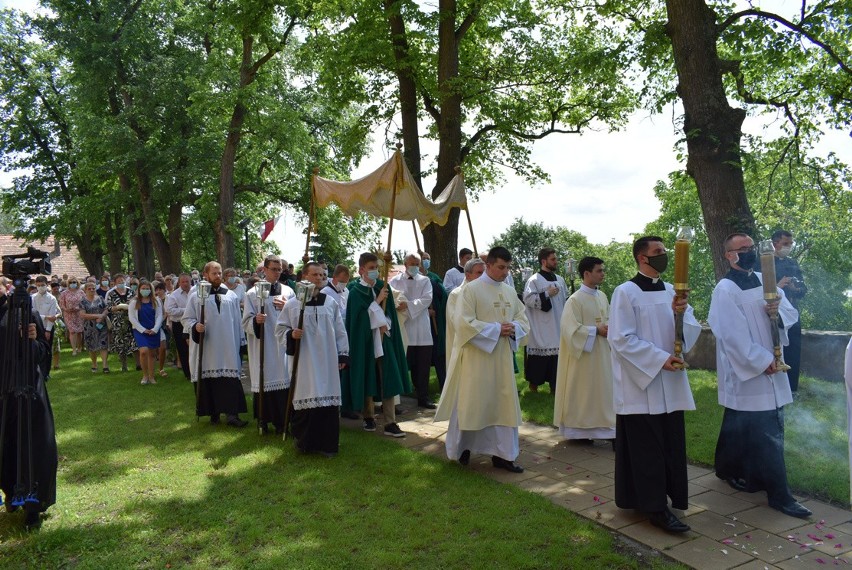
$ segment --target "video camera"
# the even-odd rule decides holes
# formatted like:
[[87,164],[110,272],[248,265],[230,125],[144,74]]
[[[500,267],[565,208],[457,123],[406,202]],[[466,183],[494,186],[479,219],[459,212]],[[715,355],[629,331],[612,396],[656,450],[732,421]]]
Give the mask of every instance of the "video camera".
[[29,246],[26,253],[14,255],[5,255],[2,259],[2,275],[13,280],[27,278],[31,275],[36,274],[50,275],[51,270],[50,254]]

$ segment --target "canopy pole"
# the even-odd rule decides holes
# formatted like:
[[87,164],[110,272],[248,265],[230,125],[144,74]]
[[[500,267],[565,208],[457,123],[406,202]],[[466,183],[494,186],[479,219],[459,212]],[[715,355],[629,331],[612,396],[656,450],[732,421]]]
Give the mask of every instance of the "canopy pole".
[[387,248],[384,254],[383,279],[386,283],[389,272],[390,264],[392,260],[391,248],[396,196],[402,186],[402,163],[401,165],[402,156],[401,152],[402,144],[398,142],[396,144],[397,178],[393,190],[391,201],[389,217],[389,224]]
[[420,244],[417,229],[415,220],[412,220],[412,226],[416,243],[416,248],[418,253],[421,257],[422,258],[424,252],[423,251],[420,246]]
[[[469,204],[465,206],[465,211],[472,242],[475,257],[479,256],[477,248],[471,219],[469,211]],[[456,166],[455,169],[456,174],[463,177],[463,174],[460,166]]]
[[314,167],[311,179],[310,204],[309,209],[309,218],[306,233],[306,241],[305,252],[302,258],[303,264],[307,264],[310,259],[309,254],[309,249],[311,237],[311,229],[314,223],[315,211],[315,186],[314,188],[315,179],[318,175],[319,171],[319,167]]

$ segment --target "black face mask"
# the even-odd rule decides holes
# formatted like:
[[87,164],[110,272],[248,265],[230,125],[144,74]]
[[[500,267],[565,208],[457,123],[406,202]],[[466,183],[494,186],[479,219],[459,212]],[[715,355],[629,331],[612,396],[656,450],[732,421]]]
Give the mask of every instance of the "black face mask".
[[751,251],[742,253],[738,253],[738,259],[737,264],[741,269],[746,270],[751,270],[754,266],[757,259],[757,255],[755,251]]
[[655,256],[648,256],[647,264],[652,268],[659,273],[663,273],[666,269],[668,265],[668,253],[663,253]]

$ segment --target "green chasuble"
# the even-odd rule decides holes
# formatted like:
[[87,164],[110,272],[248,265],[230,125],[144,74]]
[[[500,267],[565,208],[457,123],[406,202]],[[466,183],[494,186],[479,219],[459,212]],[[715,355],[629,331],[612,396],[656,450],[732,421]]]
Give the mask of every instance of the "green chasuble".
[[378,394],[377,370],[373,337],[368,310],[384,283],[378,279],[372,289],[361,283],[360,279],[353,279],[348,286],[349,296],[347,301],[345,325],[350,344],[350,364],[343,372],[341,379],[343,409],[361,410],[366,396],[372,396],[378,400],[412,392],[413,388],[411,384],[394,301],[392,294],[388,295],[385,310],[385,314],[391,322],[391,334],[382,336],[382,345],[384,355],[381,359],[382,373],[382,394]]
[[433,284],[433,304],[436,314],[434,318],[434,322],[430,324],[432,331],[432,335],[435,348],[435,354],[438,358],[445,359],[446,351],[446,307],[448,295],[443,285],[442,279],[436,274],[432,272],[427,272],[427,276]]

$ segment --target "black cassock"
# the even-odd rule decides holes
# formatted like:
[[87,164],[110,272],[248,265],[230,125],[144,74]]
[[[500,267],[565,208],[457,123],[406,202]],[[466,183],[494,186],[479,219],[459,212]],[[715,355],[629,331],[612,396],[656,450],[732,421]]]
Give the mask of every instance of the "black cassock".
[[[43,512],[56,501],[56,476],[58,459],[53,415],[42,372],[42,366],[50,357],[50,347],[44,336],[43,324],[38,314],[33,310],[31,318],[37,329],[37,340],[29,340],[24,336],[23,342],[30,343],[32,358],[33,376],[35,384],[32,398],[28,406],[27,398],[16,398],[14,387],[0,379],[4,392],[0,401],[0,424],[3,434],[0,482],[7,511],[15,510],[11,504],[14,498],[34,492],[34,496],[38,501],[38,511]],[[9,298],[3,297],[0,308],[0,348],[2,361],[12,367],[4,366],[0,368],[14,371],[24,364],[19,355],[8,354],[8,320],[10,313],[8,309]],[[32,451],[32,473],[29,472],[30,444]],[[19,416],[22,426],[19,433]],[[31,418],[26,417],[29,411]]]

